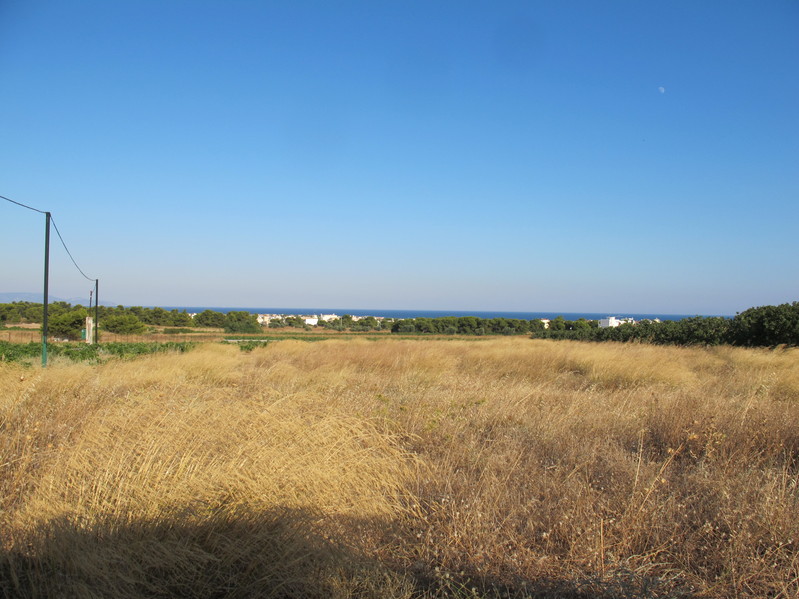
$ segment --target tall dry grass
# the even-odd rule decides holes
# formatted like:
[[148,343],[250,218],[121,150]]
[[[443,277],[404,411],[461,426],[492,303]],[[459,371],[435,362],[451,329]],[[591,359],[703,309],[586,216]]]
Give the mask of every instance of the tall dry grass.
[[2,527],[5,547],[0,571],[6,596],[210,597],[223,596],[335,596],[403,594],[403,581],[355,551],[353,543],[343,541],[343,531],[365,535],[398,513],[414,464],[393,435],[373,423],[327,407],[313,395],[276,395],[247,382],[251,368],[234,347],[206,346],[186,360],[177,355],[108,364],[99,367],[67,366],[30,373],[17,369],[4,370],[2,384],[4,437],[0,450],[3,486]]
[[284,341],[245,354],[232,347],[207,346],[189,354],[148,357],[96,366],[62,365],[42,371],[3,365],[0,371],[0,478],[1,586],[7,596],[242,596],[751,597],[799,597],[799,352],[791,350],[704,349],[506,339],[434,341],[390,340]]

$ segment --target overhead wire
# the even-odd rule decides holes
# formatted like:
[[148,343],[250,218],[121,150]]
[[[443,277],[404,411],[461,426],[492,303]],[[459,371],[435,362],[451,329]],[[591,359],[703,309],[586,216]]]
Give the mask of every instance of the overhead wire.
[[22,203],[16,201],[1,195],[0,194],[0,198],[17,205],[28,209],[42,214],[46,214],[46,212],[37,209]]
[[[83,277],[92,282],[96,281],[96,279],[92,278],[85,274],[83,270],[78,265],[67,246],[56,224],[52,214],[50,214],[50,220],[67,254],[75,267]],[[40,210],[22,203],[16,201],[4,196],[0,195],[0,198],[17,205],[42,214],[48,214],[48,212]]]
[[68,248],[51,214],[51,221],[56,232],[67,254],[76,268],[81,274],[85,278],[90,281],[94,282],[96,280],[90,277],[84,273],[82,269],[78,265]]

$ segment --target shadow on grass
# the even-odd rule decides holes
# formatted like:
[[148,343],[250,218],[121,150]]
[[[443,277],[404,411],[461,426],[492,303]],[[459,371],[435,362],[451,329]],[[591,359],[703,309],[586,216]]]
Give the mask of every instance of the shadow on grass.
[[418,564],[410,569],[398,561],[388,565],[355,548],[355,542],[338,541],[368,531],[376,532],[376,522],[339,522],[333,528],[339,532],[324,535],[320,531],[321,514],[295,509],[254,510],[246,508],[219,507],[201,512],[193,505],[146,521],[129,519],[115,515],[84,520],[66,516],[37,527],[27,538],[16,538],[0,551],[0,594],[4,597],[222,598],[255,597],[280,598],[393,598],[418,599],[449,598],[564,599],[688,597],[684,594],[668,594],[651,580],[629,572],[601,580],[543,580],[527,581],[517,577],[502,581],[442,573],[430,564]]
[[118,516],[83,522],[66,517],[50,522],[25,539],[15,539],[14,545],[0,553],[0,593],[5,597],[175,597],[179,598],[292,597],[377,597],[408,596],[400,579],[371,560],[325,538],[316,531],[320,515],[294,509],[283,509],[258,512],[246,509],[227,510],[198,515],[195,509],[189,518],[177,511],[162,519],[125,521]]

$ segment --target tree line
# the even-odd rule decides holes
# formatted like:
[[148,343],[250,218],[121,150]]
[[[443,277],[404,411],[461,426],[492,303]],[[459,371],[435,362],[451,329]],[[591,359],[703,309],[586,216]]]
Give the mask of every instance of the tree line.
[[540,320],[509,319],[503,318],[484,319],[472,316],[465,316],[461,317],[446,317],[430,318],[424,317],[409,319],[395,320],[391,328],[391,333],[411,333],[453,335],[514,335],[527,334],[537,330],[544,330],[544,323]]
[[731,318],[698,316],[675,321],[641,321],[635,324],[623,324],[614,328],[605,328],[574,330],[545,330],[534,335],[541,338],[628,342],[635,341],[657,344],[692,345],[731,345],[753,347],[771,347],[779,345],[799,346],[799,301],[773,306],[752,307]]
[[[263,332],[263,326],[257,321],[257,316],[246,311],[232,311],[224,313],[208,309],[193,316],[184,310],[168,310],[159,307],[121,306],[101,306],[97,308],[101,330],[124,335],[136,335],[146,333],[149,327],[194,327],[223,329],[226,333],[245,334],[255,334]],[[89,310],[81,305],[72,305],[67,302],[60,301],[49,304],[48,332],[51,336],[79,340]],[[43,304],[39,303],[20,301],[0,305],[0,327],[23,323],[43,323]],[[378,331],[390,326],[390,320],[379,320],[371,316],[356,320],[351,314],[327,322],[319,320],[318,326],[337,331]],[[293,327],[311,329],[300,316],[286,316],[269,321],[269,328]]]
[[[262,329],[255,315],[245,311],[235,311],[224,313],[210,310],[206,310],[194,316],[183,310],[168,310],[158,307],[151,308],[138,306],[126,307],[121,305],[114,307],[100,305],[97,309],[101,329],[109,332],[128,335],[143,334],[151,327],[198,327],[221,328],[230,333],[260,333]],[[74,306],[62,301],[49,304],[48,315],[48,332],[51,336],[78,340],[90,310],[79,304]],[[0,305],[0,327],[23,323],[43,323],[43,304],[30,302],[15,302]],[[90,312],[94,315],[94,307]]]
[[775,306],[765,306],[749,308],[732,318],[696,316],[675,321],[642,320],[634,324],[623,324],[617,327],[599,328],[598,321],[582,319],[571,321],[560,316],[550,321],[547,328],[541,320],[524,320],[497,318],[487,319],[472,317],[418,318],[395,321],[391,330],[395,333],[405,333],[467,335],[512,335],[529,334],[534,338],[630,342],[634,341],[658,344],[689,345],[719,345],[724,344],[754,347],[758,346],[799,345],[799,301]]
[[[530,335],[535,338],[564,339],[594,341],[645,342],[657,344],[704,345],[773,346],[782,344],[799,346],[799,301],[775,306],[752,307],[731,318],[698,316],[676,321],[641,321],[609,328],[598,328],[598,321],[585,319],[567,320],[560,316],[550,321],[547,328],[541,320],[501,318],[483,319],[475,316],[405,319],[397,320],[368,317],[356,320],[349,314],[327,322],[319,320],[318,326],[337,331],[377,331],[390,329],[391,333],[412,334],[466,335]],[[255,315],[245,311],[220,312],[207,309],[193,316],[184,311],[142,307],[100,306],[98,310],[102,330],[120,334],[143,334],[149,326],[221,328],[227,333],[261,333],[263,329]],[[65,302],[55,302],[49,305],[49,333],[54,336],[78,340],[88,312],[87,308]],[[19,323],[41,323],[43,319],[43,305],[31,302],[0,303],[0,327]],[[270,320],[269,328],[293,327],[311,329],[299,315]]]

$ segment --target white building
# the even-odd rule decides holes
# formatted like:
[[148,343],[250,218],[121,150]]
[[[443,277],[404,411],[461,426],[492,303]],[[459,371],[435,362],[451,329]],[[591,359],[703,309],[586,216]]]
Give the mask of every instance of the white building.
[[599,320],[599,328],[604,328],[617,327],[623,324],[635,324],[635,319],[628,317],[618,318],[614,316],[610,316]]
[[274,314],[257,314],[257,322],[263,326],[268,326],[271,320],[274,320],[282,318],[282,315]]

